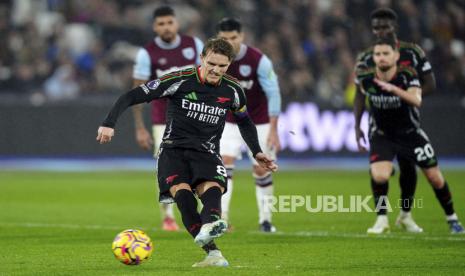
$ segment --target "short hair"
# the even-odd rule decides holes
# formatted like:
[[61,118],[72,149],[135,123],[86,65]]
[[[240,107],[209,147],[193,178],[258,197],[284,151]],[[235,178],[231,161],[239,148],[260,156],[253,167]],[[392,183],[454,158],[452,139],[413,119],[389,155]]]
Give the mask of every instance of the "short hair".
[[217,24],[216,26],[216,30],[217,32],[226,31],[234,31],[241,32],[242,28],[242,24],[241,23],[238,19],[226,17],[226,18],[221,19]]
[[386,35],[388,36],[381,37],[377,39],[376,40],[373,45],[373,47],[377,45],[388,45],[392,47],[394,51],[397,51],[397,42],[394,36],[392,35]]
[[202,51],[202,56],[206,56],[208,52],[212,51],[214,53],[220,54],[224,55],[228,57],[229,61],[233,60],[235,56],[233,47],[230,43],[225,40],[221,38],[210,38],[206,43]]
[[153,13],[153,19],[156,19],[157,17],[166,16],[175,16],[175,13],[173,9],[169,6],[161,6],[157,8],[156,8]]
[[372,12],[370,16],[371,20],[376,19],[388,19],[396,22],[398,17],[395,11],[389,8],[378,8]]

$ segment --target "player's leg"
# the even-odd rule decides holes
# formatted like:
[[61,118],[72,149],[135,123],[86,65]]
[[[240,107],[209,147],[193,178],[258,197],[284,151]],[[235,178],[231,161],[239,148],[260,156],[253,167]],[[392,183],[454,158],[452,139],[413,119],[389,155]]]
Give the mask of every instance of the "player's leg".
[[414,196],[417,184],[417,177],[416,166],[415,161],[406,157],[402,155],[398,155],[397,157],[399,168],[400,173],[399,177],[399,181],[401,192],[402,210],[405,212],[410,212],[412,205],[413,207]]
[[374,225],[367,230],[367,233],[372,234],[379,234],[390,231],[387,215],[387,211],[390,207],[387,196],[388,192],[388,182],[393,170],[393,166],[392,161],[396,153],[395,145],[383,135],[375,134],[370,137],[370,171],[371,189],[373,194],[375,209],[377,213],[377,218]]
[[232,225],[229,222],[230,217],[229,216],[230,204],[231,202],[234,183],[233,178],[235,160],[241,156],[241,151],[242,139],[238,128],[236,124],[226,123],[220,143],[220,153],[222,157],[224,165],[226,169],[227,177],[227,192],[223,194],[221,202],[222,204],[222,213],[221,217],[228,222],[229,228]]
[[[272,213],[268,204],[267,203],[267,197],[270,197],[274,195],[274,189],[272,175],[271,173],[260,167],[249,150],[249,157],[253,163],[253,176],[255,181],[256,193],[256,197],[259,214],[259,229],[264,232],[276,232],[276,228],[272,223]],[[276,152],[274,149],[270,149],[267,144],[267,140],[269,132],[270,124],[261,124],[256,126],[260,145],[265,154],[269,155],[272,159],[276,159]]]
[[[191,151],[189,155],[189,164],[192,169],[193,183],[192,187],[194,187],[197,194],[202,202],[203,206],[200,215],[202,225],[200,230],[194,241],[199,245],[204,247],[214,242],[213,240],[223,235],[227,229],[227,222],[220,218],[221,214],[221,207],[222,195],[227,189],[227,179],[226,170],[219,155],[210,153],[202,153],[195,151]],[[204,260],[193,265],[194,267],[215,266],[229,266],[227,260],[223,257],[221,251],[215,246],[214,248],[210,248],[207,255]]]
[[[201,226],[201,218],[197,208],[197,200],[195,197],[189,184],[191,181],[191,174],[190,169],[186,165],[186,161],[183,157],[183,150],[175,149],[165,149],[161,151],[159,158],[158,171],[158,179],[160,191],[160,200],[166,200],[170,199],[175,201],[181,214],[182,220],[185,227],[189,234],[194,238],[199,234]],[[205,244],[202,248],[207,254],[218,249],[213,241],[212,242]]]
[[[160,203],[160,209],[162,221],[162,229],[166,231],[178,231],[179,228],[175,220],[173,204]],[[157,158],[158,153],[164,132],[165,128],[165,125],[157,125],[152,125],[152,131],[154,142],[154,157]]]
[[411,209],[414,203],[414,195],[416,188],[417,182],[417,178],[416,165],[415,160],[401,154],[398,154],[397,157],[399,168],[400,174],[399,179],[401,194],[401,209],[399,214],[396,220],[396,226],[401,227],[408,232],[417,233],[423,232],[423,229],[417,225],[413,218],[411,213]]
[[416,133],[412,134],[413,138],[412,137],[413,145],[411,148],[411,154],[414,155],[418,166],[422,169],[428,181],[432,186],[438,200],[445,213],[447,221],[449,225],[451,233],[465,233],[464,229],[460,223],[454,209],[453,205],[452,196],[448,184],[438,166],[438,162],[432,146],[424,130],[418,129]]
[[436,196],[439,202],[445,213],[447,222],[449,226],[451,233],[455,234],[460,233],[465,233],[465,230],[461,224],[455,211],[453,205],[452,195],[447,182],[444,178],[438,166],[434,166],[436,167],[424,168],[423,171],[429,182],[432,186]]

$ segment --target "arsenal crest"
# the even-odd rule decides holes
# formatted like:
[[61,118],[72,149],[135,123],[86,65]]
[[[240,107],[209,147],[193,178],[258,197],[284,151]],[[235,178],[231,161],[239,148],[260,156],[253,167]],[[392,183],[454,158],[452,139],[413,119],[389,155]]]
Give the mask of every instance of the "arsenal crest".
[[239,68],[239,72],[243,77],[247,77],[250,76],[252,70],[250,65],[240,65]]
[[195,55],[195,52],[193,48],[191,47],[186,48],[182,49],[182,53],[185,58],[189,60],[190,60],[194,59]]

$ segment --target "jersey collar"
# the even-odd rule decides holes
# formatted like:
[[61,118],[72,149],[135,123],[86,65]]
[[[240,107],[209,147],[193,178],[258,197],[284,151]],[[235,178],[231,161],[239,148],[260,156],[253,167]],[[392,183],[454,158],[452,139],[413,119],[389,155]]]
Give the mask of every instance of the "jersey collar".
[[241,44],[240,47],[239,51],[236,56],[234,60],[235,61],[237,61],[243,58],[244,58],[245,55],[247,51],[247,46],[245,44]]
[[154,42],[157,46],[163,49],[167,50],[174,49],[180,46],[181,42],[181,38],[179,34],[178,33],[173,41],[173,42],[168,43],[162,40],[159,36],[155,37]]

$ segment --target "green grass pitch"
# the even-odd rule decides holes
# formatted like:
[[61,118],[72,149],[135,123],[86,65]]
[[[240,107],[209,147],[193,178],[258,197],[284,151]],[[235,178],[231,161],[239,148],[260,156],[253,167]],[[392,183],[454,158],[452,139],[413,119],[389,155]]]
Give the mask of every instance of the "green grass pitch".
[[[274,221],[279,233],[265,234],[258,232],[257,212],[254,186],[250,172],[236,172],[231,214],[234,231],[216,241],[230,263],[230,268],[190,268],[193,263],[202,259],[204,255],[185,231],[170,233],[159,231],[160,221],[154,174],[147,172],[102,172],[86,173],[8,172],[2,171],[0,177],[0,275],[188,275],[267,275],[390,274],[439,274],[456,275],[465,273],[465,235],[450,235],[443,213],[424,177],[420,176],[416,197],[421,200],[422,206],[413,210],[413,216],[426,233],[418,234],[408,234],[394,227],[394,221],[399,209],[394,206],[394,210],[389,216],[392,230],[390,234],[373,237],[365,234],[367,228],[373,224],[376,215],[367,212],[353,213],[310,213],[301,208],[293,213],[274,213]],[[303,172],[280,172],[274,175],[275,193],[279,195],[342,195],[347,198],[351,195],[370,195],[367,171],[313,171]],[[145,230],[152,238],[155,249],[151,259],[139,266],[125,266],[114,259],[111,250],[111,243],[115,235],[126,228],[139,228]],[[451,188],[457,213],[465,222],[465,171],[446,171],[445,175]],[[397,178],[390,181],[390,200],[395,203],[399,195]]]

